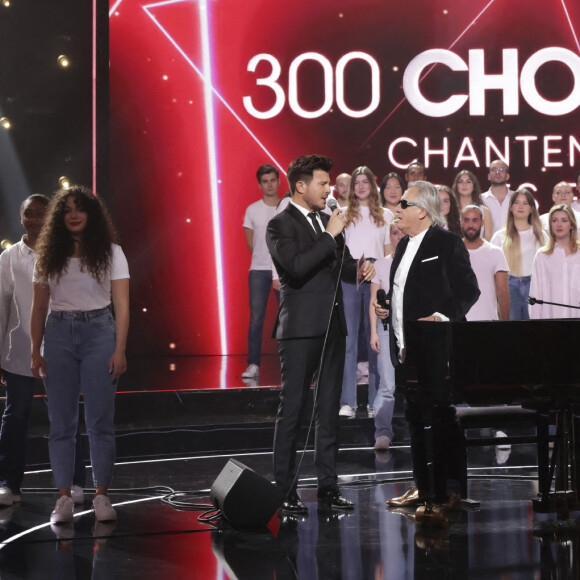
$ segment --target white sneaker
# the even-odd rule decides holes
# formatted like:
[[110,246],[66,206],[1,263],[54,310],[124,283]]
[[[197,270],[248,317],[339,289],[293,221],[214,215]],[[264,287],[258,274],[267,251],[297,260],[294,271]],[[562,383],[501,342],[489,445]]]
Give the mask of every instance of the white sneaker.
[[74,518],[73,515],[74,507],[74,503],[71,497],[65,495],[60,497],[57,501],[54,509],[51,514],[50,518],[50,522],[53,524],[72,522]]
[[20,502],[20,495],[13,494],[10,488],[6,486],[0,486],[0,506],[10,506],[15,503]]
[[344,405],[340,408],[339,412],[339,416],[343,417],[354,418],[356,415],[356,410],[350,406],[348,405]]
[[258,376],[259,374],[259,366],[255,364],[250,364],[247,368],[242,374],[242,378],[254,378]]
[[367,409],[368,417],[370,418],[374,418],[375,414],[374,409],[367,405]]
[[[511,444],[508,444],[502,443],[498,441],[496,448],[502,451],[506,451],[511,450]],[[498,430],[495,434],[494,436],[495,438],[500,440],[508,437],[506,433],[502,431]]]
[[109,497],[105,495],[99,494],[94,497],[93,502],[93,509],[95,513],[95,517],[97,521],[112,521],[117,519],[117,514],[111,503]]
[[84,504],[84,489],[77,485],[72,485],[71,490],[71,494],[73,501],[75,505],[80,505]]
[[381,451],[385,451],[389,449],[391,441],[390,440],[388,436],[379,436],[376,440],[374,447],[374,450]]

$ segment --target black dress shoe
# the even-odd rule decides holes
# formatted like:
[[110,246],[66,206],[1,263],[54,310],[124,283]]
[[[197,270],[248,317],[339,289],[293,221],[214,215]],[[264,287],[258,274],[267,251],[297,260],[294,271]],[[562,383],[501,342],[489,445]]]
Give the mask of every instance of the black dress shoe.
[[293,492],[284,500],[281,506],[281,510],[288,513],[295,514],[307,514],[308,512],[307,508],[300,499],[297,493]]
[[330,488],[328,489],[318,489],[318,498],[319,506],[324,507],[329,507],[342,510],[354,510],[354,503],[348,500],[343,496],[341,494],[339,488]]

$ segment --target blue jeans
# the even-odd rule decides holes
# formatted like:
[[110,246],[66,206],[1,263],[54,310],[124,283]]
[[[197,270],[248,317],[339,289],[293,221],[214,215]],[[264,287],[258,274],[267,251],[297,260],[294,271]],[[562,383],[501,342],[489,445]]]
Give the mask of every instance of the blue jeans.
[[[26,463],[27,438],[36,378],[16,374],[5,371],[4,374],[6,382],[6,402],[0,432],[0,486],[7,486],[13,494],[20,495]],[[85,470],[80,433],[77,433],[74,481],[75,485],[85,486]]]
[[67,489],[72,485],[75,459],[75,435],[78,425],[79,395],[83,393],[86,426],[89,439],[94,485],[108,487],[111,482],[115,457],[114,404],[116,385],[108,370],[109,362],[115,348],[115,323],[109,308],[86,312],[52,312],[47,321],[45,332],[44,356],[46,363],[46,375],[45,383],[50,423],[49,452],[55,483],[58,489]]
[[[355,284],[342,282],[343,302],[348,334],[346,338],[346,351],[340,405],[348,405],[357,409],[357,381],[356,372],[358,349],[358,340],[361,311],[361,304],[363,308],[365,336],[366,343],[370,343],[370,320],[369,316],[370,294],[370,284],[365,282],[360,284],[358,291]],[[369,407],[373,404],[377,392],[376,381],[376,353],[369,347],[368,351],[369,359],[369,378],[368,393]]]
[[510,320],[529,320],[528,300],[530,288],[531,276],[518,277],[509,275],[508,280],[510,300]]
[[377,330],[380,342],[380,351],[376,357],[378,370],[379,384],[373,406],[374,410],[375,434],[375,438],[382,436],[387,436],[392,442],[394,435],[392,424],[392,420],[395,404],[395,371],[391,360],[389,340],[389,330],[384,330],[383,325],[380,319],[377,324]]
[[[249,283],[249,293],[250,321],[248,335],[248,365],[254,364],[259,366],[261,361],[261,351],[263,327],[267,304],[272,284],[272,270],[250,270],[248,279]],[[279,293],[275,292],[277,300],[279,300]]]

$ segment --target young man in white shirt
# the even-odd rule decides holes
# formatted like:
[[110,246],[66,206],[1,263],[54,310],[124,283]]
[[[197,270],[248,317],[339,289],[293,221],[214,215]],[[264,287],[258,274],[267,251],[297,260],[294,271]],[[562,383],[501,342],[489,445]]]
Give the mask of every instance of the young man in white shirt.
[[426,174],[426,170],[424,164],[419,161],[414,161],[408,165],[405,174],[405,182],[410,183],[416,181],[425,181],[427,178]]
[[270,289],[272,285],[272,261],[266,244],[265,235],[268,222],[275,216],[279,200],[278,193],[280,182],[278,169],[270,164],[264,164],[257,170],[257,176],[259,187],[263,198],[247,207],[243,223],[247,247],[252,254],[252,259],[249,274],[249,287],[250,321],[248,335],[248,366],[242,374],[242,378],[249,379],[254,379],[258,377],[261,358],[261,350],[263,326]]
[[509,201],[514,192],[508,188],[507,183],[510,177],[508,164],[500,160],[494,160],[490,165],[488,176],[490,184],[490,189],[481,196],[483,202],[490,210],[492,217],[492,234],[501,229],[505,226],[509,207]]
[[[36,380],[30,369],[31,362],[30,317],[33,289],[33,274],[36,257],[35,247],[46,216],[49,200],[45,195],[33,194],[24,200],[21,206],[21,222],[26,232],[21,240],[0,254],[0,366],[1,382],[6,388],[6,402],[0,433],[0,506],[9,506],[20,501],[20,491],[25,469],[27,436]],[[86,480],[83,451],[79,431],[76,438],[74,482],[72,496],[75,504],[82,504],[84,500],[83,488]]]
[[470,256],[471,266],[476,275],[481,294],[476,302],[466,314],[467,321],[478,320],[508,320],[510,309],[508,278],[509,267],[502,250],[483,239],[481,235],[484,220],[481,208],[476,205],[468,205],[463,210],[461,216],[461,224],[463,232],[463,239]]

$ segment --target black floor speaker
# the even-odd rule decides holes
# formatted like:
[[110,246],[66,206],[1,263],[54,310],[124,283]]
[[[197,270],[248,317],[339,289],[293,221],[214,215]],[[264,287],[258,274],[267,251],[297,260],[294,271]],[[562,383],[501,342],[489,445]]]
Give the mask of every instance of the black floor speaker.
[[210,493],[211,500],[215,507],[221,511],[223,517],[235,527],[249,527],[265,525],[271,518],[276,510],[281,505],[283,497],[275,486],[246,466],[234,459],[230,459],[212,485]]

